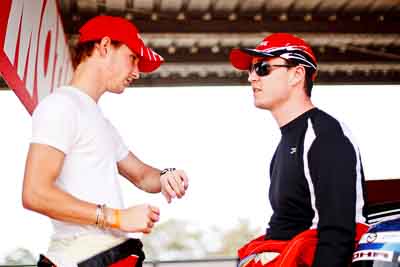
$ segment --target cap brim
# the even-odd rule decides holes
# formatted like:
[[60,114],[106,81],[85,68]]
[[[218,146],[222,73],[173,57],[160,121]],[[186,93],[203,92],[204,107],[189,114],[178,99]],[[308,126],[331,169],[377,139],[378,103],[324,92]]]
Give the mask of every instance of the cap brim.
[[236,68],[240,70],[247,70],[250,68],[252,61],[253,57],[274,57],[271,54],[259,51],[255,49],[245,48],[238,48],[236,49],[232,49],[231,53],[230,54],[230,61],[232,65]]
[[141,49],[141,54],[139,54],[139,58],[140,58],[138,66],[140,72],[147,73],[152,72],[159,68],[162,63],[164,63],[164,61],[163,57],[158,54],[150,48],[143,45]]
[[139,56],[139,61],[138,65],[139,71],[143,73],[147,73],[152,72],[159,68],[162,63],[164,63],[164,61],[163,57],[148,47],[140,40],[139,43],[136,39],[135,41],[127,44],[130,49],[137,54],[138,58]]
[[164,61],[163,60],[161,61],[156,62],[150,61],[146,61],[146,60],[142,58],[139,62],[138,67],[140,72],[145,73],[153,72],[154,71],[158,69]]

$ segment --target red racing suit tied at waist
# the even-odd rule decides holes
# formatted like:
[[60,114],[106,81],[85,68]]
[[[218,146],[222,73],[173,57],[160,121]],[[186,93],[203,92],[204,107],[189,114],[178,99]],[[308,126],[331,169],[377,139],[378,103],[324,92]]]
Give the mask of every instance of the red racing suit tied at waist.
[[[240,261],[238,267],[283,267],[287,266],[296,267],[312,266],[314,255],[318,241],[316,228],[315,229],[307,230],[297,235],[292,240],[265,240],[265,234],[249,242],[238,250],[238,254]],[[368,226],[364,224],[356,224],[356,230],[355,243],[357,244],[363,234],[368,230]],[[260,255],[266,252],[272,252],[279,253],[279,255],[270,261],[263,263],[259,256]]]

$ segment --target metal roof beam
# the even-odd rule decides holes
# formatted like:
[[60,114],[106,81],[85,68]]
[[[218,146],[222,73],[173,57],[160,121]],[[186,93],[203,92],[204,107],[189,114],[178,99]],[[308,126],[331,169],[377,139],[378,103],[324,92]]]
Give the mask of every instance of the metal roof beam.
[[[245,18],[239,17],[234,21],[228,20],[229,14],[224,18],[217,18],[209,20],[205,20],[200,18],[188,18],[184,21],[176,19],[177,14],[170,15],[164,14],[160,19],[155,21],[151,20],[151,15],[141,14],[133,14],[135,25],[139,28],[142,33],[163,33],[167,32],[188,33],[245,33],[272,32],[325,33],[394,33],[398,34],[400,27],[400,20],[386,16],[384,20],[380,20],[379,16],[372,16],[366,17],[358,16],[357,20],[352,17],[336,17],[334,21],[329,21],[328,16],[321,18],[312,17],[312,19],[305,22],[309,17],[295,17],[291,18],[288,14],[286,21],[280,21],[279,18],[265,19],[261,21],[255,21],[252,16]],[[66,33],[76,33],[81,25],[92,16],[82,12],[79,17],[79,21],[68,20],[64,20],[65,29]],[[366,27],[365,22],[368,18],[368,27]]]

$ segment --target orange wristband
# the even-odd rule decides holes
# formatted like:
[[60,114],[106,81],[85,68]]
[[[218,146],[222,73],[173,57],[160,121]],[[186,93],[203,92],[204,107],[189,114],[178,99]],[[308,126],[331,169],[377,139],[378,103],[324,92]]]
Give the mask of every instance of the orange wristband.
[[120,211],[119,209],[115,209],[113,210],[114,216],[114,223],[112,224],[111,225],[112,228],[116,228],[119,229],[120,227],[120,222],[121,220],[120,215]]

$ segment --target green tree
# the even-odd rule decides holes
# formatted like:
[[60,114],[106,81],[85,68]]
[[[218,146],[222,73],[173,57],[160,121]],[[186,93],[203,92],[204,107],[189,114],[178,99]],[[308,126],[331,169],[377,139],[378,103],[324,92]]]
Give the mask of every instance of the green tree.
[[221,240],[221,245],[216,251],[211,254],[216,256],[237,257],[237,250],[245,244],[251,240],[262,234],[261,229],[257,228],[252,228],[248,219],[239,219],[238,225],[226,231],[221,231],[220,242]]
[[238,223],[232,228],[225,230],[215,226],[207,229],[199,230],[196,225],[190,224],[186,221],[176,220],[172,219],[158,225],[150,235],[145,235],[142,240],[144,244],[144,249],[147,259],[156,260],[191,259],[196,258],[237,257],[237,249],[261,234],[261,230],[257,228],[252,228],[248,219],[240,219]]
[[17,248],[11,252],[5,257],[5,261],[4,264],[9,265],[32,265],[36,264],[36,260],[32,253],[27,249],[23,248]]
[[144,236],[142,240],[144,245],[144,249],[147,259],[158,260],[166,260],[204,257],[207,252],[205,246],[202,241],[202,235],[201,231],[190,227],[189,223],[185,221],[172,219],[158,225],[151,234]]

